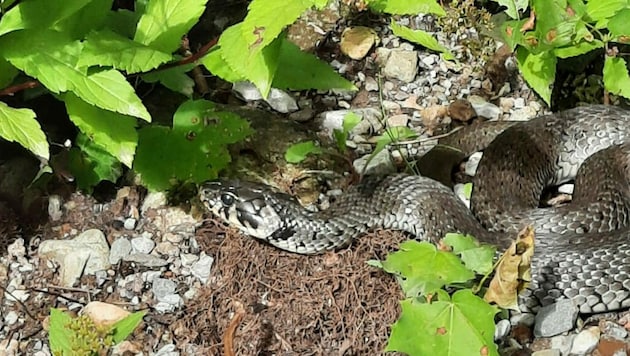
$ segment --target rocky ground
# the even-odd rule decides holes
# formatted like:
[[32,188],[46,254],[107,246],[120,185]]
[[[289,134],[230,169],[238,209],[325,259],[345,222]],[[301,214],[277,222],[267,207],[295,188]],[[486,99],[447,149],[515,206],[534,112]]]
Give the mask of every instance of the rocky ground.
[[[200,209],[168,205],[164,193],[149,193],[134,186],[119,188],[115,197],[101,201],[77,192],[48,196],[48,222],[12,244],[0,261],[0,284],[5,292],[0,297],[0,354],[50,355],[47,343],[48,317],[51,306],[77,313],[90,301],[102,301],[130,311],[148,310],[141,327],[116,351],[134,354],[175,355],[219,355],[231,350],[238,355],[375,355],[385,348],[390,326],[397,318],[402,294],[394,278],[364,263],[371,259],[382,259],[406,237],[394,232],[379,231],[366,235],[349,248],[319,256],[300,256],[282,252],[226,228]],[[482,36],[473,22],[483,22],[484,12],[471,12],[467,18],[449,15],[449,22],[422,15],[396,19],[400,24],[430,31],[455,54],[458,61],[445,61],[437,54],[394,37],[383,20],[362,24],[374,28],[381,42],[363,58],[355,61],[341,54],[338,49],[342,29],[332,25],[339,22],[334,14],[326,18],[306,16],[290,31],[304,49],[318,43],[317,52],[361,90],[355,93],[277,93],[279,99],[263,104],[249,85],[236,85],[233,91],[251,105],[263,106],[313,129],[324,138],[341,125],[344,115],[352,110],[363,118],[346,143],[352,149],[354,170],[386,173],[399,171],[407,159],[428,150],[430,138],[472,120],[525,120],[550,111],[519,76],[512,59],[491,39]],[[595,319],[579,316],[573,306],[562,303],[537,315],[514,315],[508,320],[498,321],[496,339],[506,354],[566,355],[573,354],[624,355],[628,346],[625,314],[608,314]],[[398,142],[367,163],[374,146],[374,140],[386,127],[410,127],[419,137]],[[332,188],[309,199],[316,205],[325,206],[329,198],[342,191],[334,183]],[[332,31],[330,36],[304,36],[304,23],[323,32]],[[337,176],[351,177],[349,166]]]

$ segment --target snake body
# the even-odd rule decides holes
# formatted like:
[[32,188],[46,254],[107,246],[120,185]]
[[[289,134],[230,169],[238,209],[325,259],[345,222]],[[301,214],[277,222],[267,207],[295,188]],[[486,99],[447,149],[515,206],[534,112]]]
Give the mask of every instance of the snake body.
[[[429,178],[402,174],[365,177],[361,183],[348,189],[328,210],[314,213],[305,209],[292,197],[264,184],[240,181],[217,181],[205,183],[200,190],[200,198],[209,210],[246,234],[264,240],[281,249],[302,254],[318,253],[347,245],[355,238],[372,229],[381,228],[405,231],[424,240],[437,241],[450,231],[475,235],[481,241],[507,248],[516,231],[527,225],[533,225],[536,233],[536,245],[532,266],[533,281],[522,299],[521,310],[527,311],[563,298],[573,299],[583,313],[610,311],[630,306],[630,112],[606,105],[577,108],[511,125],[499,134],[486,148],[474,179],[471,201],[473,215],[449,188]],[[575,178],[576,185],[573,200],[570,204],[553,208],[538,208],[541,192],[547,186],[561,183]],[[456,146],[479,146],[474,131],[450,139],[448,144]]]

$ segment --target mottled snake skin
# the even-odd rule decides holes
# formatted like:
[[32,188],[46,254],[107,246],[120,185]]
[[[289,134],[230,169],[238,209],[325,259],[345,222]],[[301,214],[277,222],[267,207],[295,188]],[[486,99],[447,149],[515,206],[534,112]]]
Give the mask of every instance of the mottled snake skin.
[[[630,112],[615,107],[591,106],[578,108],[514,124],[499,134],[487,147],[474,179],[471,203],[474,216],[447,187],[429,178],[400,174],[381,177],[367,177],[346,192],[326,211],[314,213],[303,209],[294,198],[263,184],[238,181],[208,182],[200,188],[200,198],[210,211],[247,234],[289,251],[304,254],[311,254],[343,247],[368,230],[382,228],[407,231],[421,239],[435,241],[443,237],[445,233],[455,231],[472,234],[482,241],[505,248],[523,226],[533,224],[536,232],[536,247],[532,264],[533,284],[523,294],[521,309],[527,311],[563,298],[572,298],[584,314],[630,307],[630,142]],[[571,204],[553,208],[538,209],[541,192],[547,186],[561,183],[574,178],[577,184]],[[465,149],[479,145],[475,138],[475,131],[463,130],[446,143]]]

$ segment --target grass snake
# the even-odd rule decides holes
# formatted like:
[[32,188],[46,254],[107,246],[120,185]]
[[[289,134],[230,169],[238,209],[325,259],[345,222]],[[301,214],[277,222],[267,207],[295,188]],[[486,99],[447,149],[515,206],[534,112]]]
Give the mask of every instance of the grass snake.
[[[526,225],[533,224],[536,234],[536,245],[532,266],[533,282],[522,296],[521,311],[533,310],[562,298],[572,298],[583,313],[610,311],[630,306],[630,187],[628,179],[630,171],[630,112],[611,106],[587,106],[539,117],[526,122],[503,124],[499,134],[486,137],[489,132],[475,128],[467,129],[449,139],[448,144],[466,150],[487,146],[474,178],[470,210],[445,186],[427,177],[402,174],[383,176],[367,176],[358,184],[350,188],[327,210],[316,212],[307,211],[293,197],[264,184],[241,181],[215,181],[204,183],[200,189],[200,199],[210,211],[244,233],[282,249],[301,254],[314,254],[348,245],[353,239],[370,230],[381,228],[405,231],[423,240],[437,241],[450,231],[472,234],[480,240],[506,248],[515,236],[514,232]],[[573,179],[576,183],[572,202],[559,207],[539,208],[540,195],[545,187],[562,183]]]

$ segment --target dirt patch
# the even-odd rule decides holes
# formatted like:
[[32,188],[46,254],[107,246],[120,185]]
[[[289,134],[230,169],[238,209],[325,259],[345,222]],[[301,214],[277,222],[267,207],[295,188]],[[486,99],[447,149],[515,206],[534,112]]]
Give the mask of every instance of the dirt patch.
[[[233,350],[236,355],[379,355],[386,345],[391,325],[400,314],[399,300],[403,297],[399,285],[393,277],[365,263],[370,259],[384,259],[388,252],[395,250],[400,242],[406,239],[403,234],[381,231],[364,236],[353,244],[351,248],[316,256],[297,255],[282,251],[231,230],[225,232],[212,221],[198,230],[198,240],[206,252],[215,258],[212,281],[185,307],[180,319],[170,326],[182,350],[188,342],[204,346],[209,354],[223,354],[225,335],[229,325],[236,326],[233,337]],[[240,322],[232,320],[239,314],[243,317]]]

